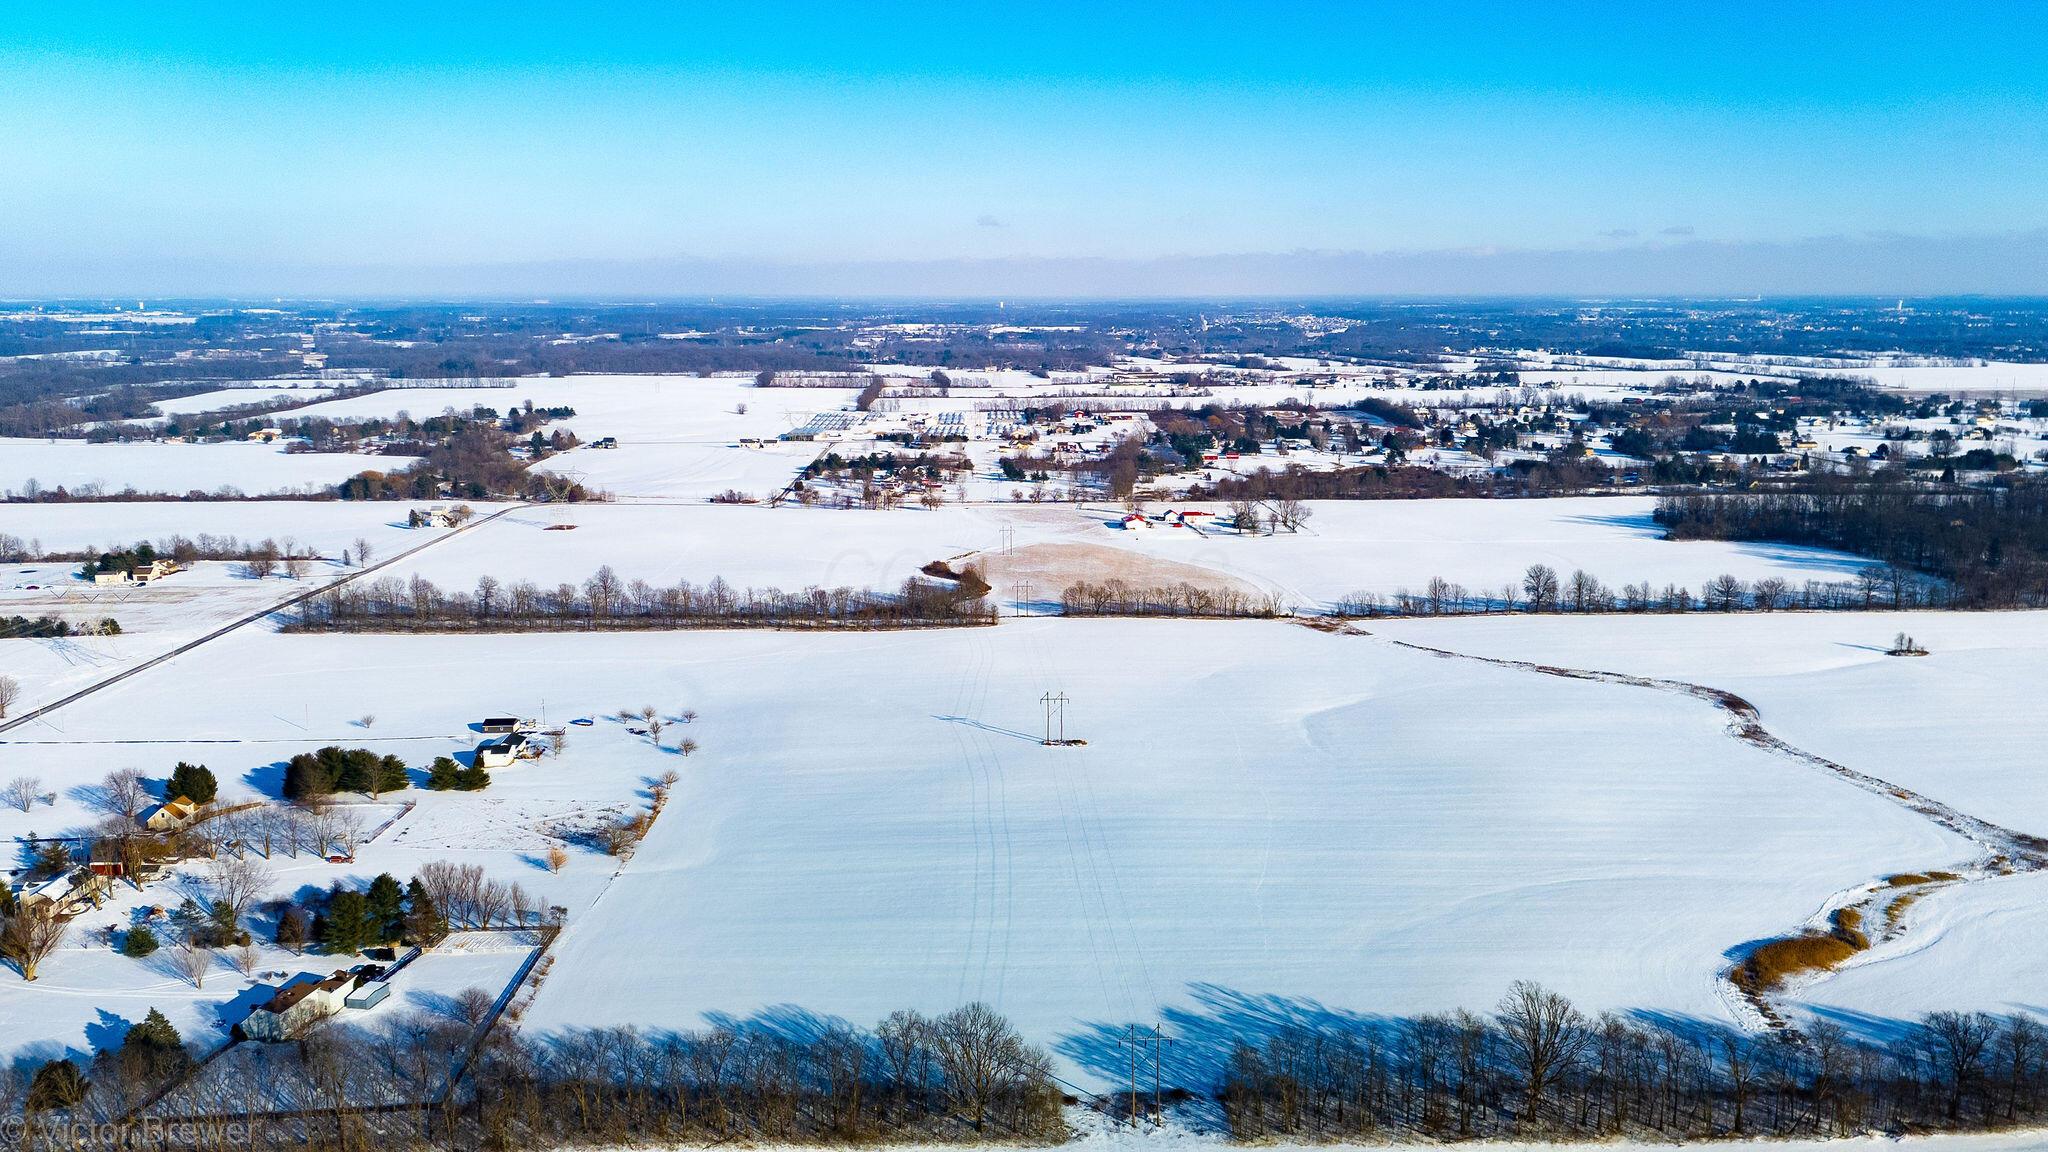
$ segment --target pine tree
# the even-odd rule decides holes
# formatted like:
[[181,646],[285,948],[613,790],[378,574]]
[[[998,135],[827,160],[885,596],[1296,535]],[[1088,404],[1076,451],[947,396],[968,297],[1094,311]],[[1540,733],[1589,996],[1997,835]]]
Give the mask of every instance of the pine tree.
[[123,1042],[124,1048],[147,1048],[159,1051],[177,1050],[182,1048],[182,1039],[176,1029],[158,1009],[152,1007],[147,1014],[144,1021],[130,1028]]
[[382,873],[372,881],[366,897],[368,915],[374,934],[379,941],[397,940],[404,932],[404,890],[390,874]]
[[124,955],[134,958],[146,957],[158,950],[160,943],[157,937],[147,926],[138,925],[127,932],[123,941],[122,950]]
[[367,900],[361,892],[337,889],[331,894],[326,908],[316,921],[315,933],[324,949],[331,954],[352,955],[361,949],[373,933]]
[[428,944],[440,940],[447,932],[446,916],[438,909],[420,881],[416,877],[408,884],[406,896],[407,910],[405,919],[403,939],[416,944]]
[[175,767],[169,779],[166,789],[167,798],[173,799],[183,796],[201,805],[213,802],[217,794],[217,782],[213,773],[204,765],[195,765],[181,761]]

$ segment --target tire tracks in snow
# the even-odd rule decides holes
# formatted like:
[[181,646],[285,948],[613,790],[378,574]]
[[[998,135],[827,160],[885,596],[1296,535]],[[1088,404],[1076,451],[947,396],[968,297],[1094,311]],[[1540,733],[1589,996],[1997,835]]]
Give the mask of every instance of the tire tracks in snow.
[[[1980,858],[1960,871],[1919,885],[1894,885],[1884,876],[1832,893],[1815,916],[1788,934],[1825,930],[1834,911],[1853,907],[1868,920],[1873,912],[1882,914],[1899,895],[1917,896],[1937,887],[2016,873],[2048,870],[2048,838],[2011,829],[1966,813],[1916,791],[1793,745],[1764,727],[1758,707],[1732,691],[1687,681],[1478,655],[1378,635],[1350,623],[1325,617],[1302,619],[1302,625],[1331,634],[1361,637],[1442,659],[1467,661],[1564,679],[1629,686],[1690,697],[1707,703],[1729,715],[1725,731],[1735,739],[1835,778],[1899,806],[1977,846]],[[1719,988],[1733,1015],[1751,1030],[1791,1030],[1777,995],[1788,989],[1752,990],[1738,986],[1732,977],[1745,956],[1720,973]],[[1905,938],[1907,926],[1897,915],[1886,915],[1880,944]],[[1865,949],[1839,967],[1851,967],[1880,959]],[[1825,970],[1797,985],[1805,988],[1824,979],[1834,970]]]

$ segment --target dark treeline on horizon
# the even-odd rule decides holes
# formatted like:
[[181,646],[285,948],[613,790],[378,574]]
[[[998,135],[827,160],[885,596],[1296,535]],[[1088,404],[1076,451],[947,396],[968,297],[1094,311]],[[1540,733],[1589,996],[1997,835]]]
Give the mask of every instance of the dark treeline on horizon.
[[1994,486],[1962,488],[1914,483],[1887,469],[1861,476],[1819,476],[1766,491],[1671,495],[1660,498],[1655,518],[1677,539],[1768,541],[1821,546],[1856,553],[1941,580],[1949,586],[1954,606],[1981,608],[2038,607],[2048,604],[2048,482],[2020,477]]

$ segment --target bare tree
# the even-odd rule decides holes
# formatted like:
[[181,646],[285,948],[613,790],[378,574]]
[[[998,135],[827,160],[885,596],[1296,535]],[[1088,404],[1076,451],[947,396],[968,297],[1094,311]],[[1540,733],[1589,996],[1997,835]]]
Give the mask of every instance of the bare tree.
[[366,538],[357,537],[353,545],[358,566],[368,566],[371,562],[373,553],[371,544]]
[[560,844],[551,844],[546,852],[545,859],[548,870],[552,872],[558,872],[565,866],[569,859],[568,854]]
[[18,910],[0,925],[0,954],[15,964],[26,982],[37,980],[39,965],[62,946],[68,934],[68,922],[40,909]]
[[1586,1021],[1568,999],[1531,982],[1517,981],[1510,988],[1495,1012],[1510,1060],[1522,1077],[1525,1090],[1524,1121],[1538,1117],[1546,1090],[1566,1073],[1584,1049],[1588,1036]]
[[133,769],[120,769],[107,774],[102,783],[99,803],[104,812],[123,817],[132,822],[150,801],[151,797],[141,773]]
[[20,684],[16,679],[10,676],[0,676],[0,718],[5,718],[11,708],[18,699],[20,694]]
[[1924,1021],[1925,1041],[1931,1057],[1941,1071],[1949,1089],[1947,1116],[1952,1121],[1960,1120],[1964,1097],[1984,1075],[1985,1061],[1997,1032],[1997,1022],[1987,1014],[1942,1011],[1929,1014]]
[[933,1020],[931,1031],[949,1082],[963,1099],[976,1131],[983,1130],[989,1105],[1002,1083],[1019,1069],[1026,1046],[1007,1020],[988,1006],[978,1002],[962,1006]]
[[[4,789],[0,789],[0,801],[25,813],[29,812],[42,790],[42,783],[39,778],[20,776],[8,782]],[[4,709],[0,709],[0,715],[4,715]]]
[[203,988],[204,977],[214,961],[211,951],[194,945],[188,940],[180,943],[171,953],[169,960],[174,972],[190,982],[196,990]]
[[1554,610],[1559,599],[1560,583],[1556,571],[1545,564],[1531,564],[1525,572],[1522,587],[1530,612],[1541,612]]
[[340,848],[342,854],[353,857],[362,840],[365,830],[365,820],[361,813],[350,807],[336,806],[329,813],[328,833],[335,845]]
[[272,871],[262,859],[251,856],[222,856],[208,862],[202,874],[208,897],[216,909],[223,909],[232,921],[239,922],[251,904],[268,891],[274,879]]

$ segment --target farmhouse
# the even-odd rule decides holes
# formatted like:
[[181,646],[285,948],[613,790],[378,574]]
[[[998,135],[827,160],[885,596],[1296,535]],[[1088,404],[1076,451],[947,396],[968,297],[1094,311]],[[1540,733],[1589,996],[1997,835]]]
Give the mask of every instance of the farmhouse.
[[283,987],[267,1001],[253,1009],[241,1026],[244,1035],[255,1040],[281,1041],[293,1038],[311,1025],[344,1009],[348,993],[356,979],[349,971],[338,970],[325,979],[300,981]]
[[529,738],[525,732],[514,731],[495,741],[486,742],[478,747],[476,754],[476,763],[486,769],[506,767],[523,758],[537,758],[540,753],[540,746]]
[[167,559],[156,559],[145,565],[139,565],[131,570],[109,570],[93,572],[92,582],[97,586],[145,584],[158,580],[178,572],[180,568],[174,561]]
[[190,825],[199,812],[199,805],[188,797],[178,796],[153,810],[143,821],[143,826],[150,831],[159,833],[179,831]]
[[18,895],[18,905],[23,913],[39,913],[52,916],[68,916],[92,907],[96,908],[104,898],[109,885],[108,880],[86,868],[79,868],[24,888]]

